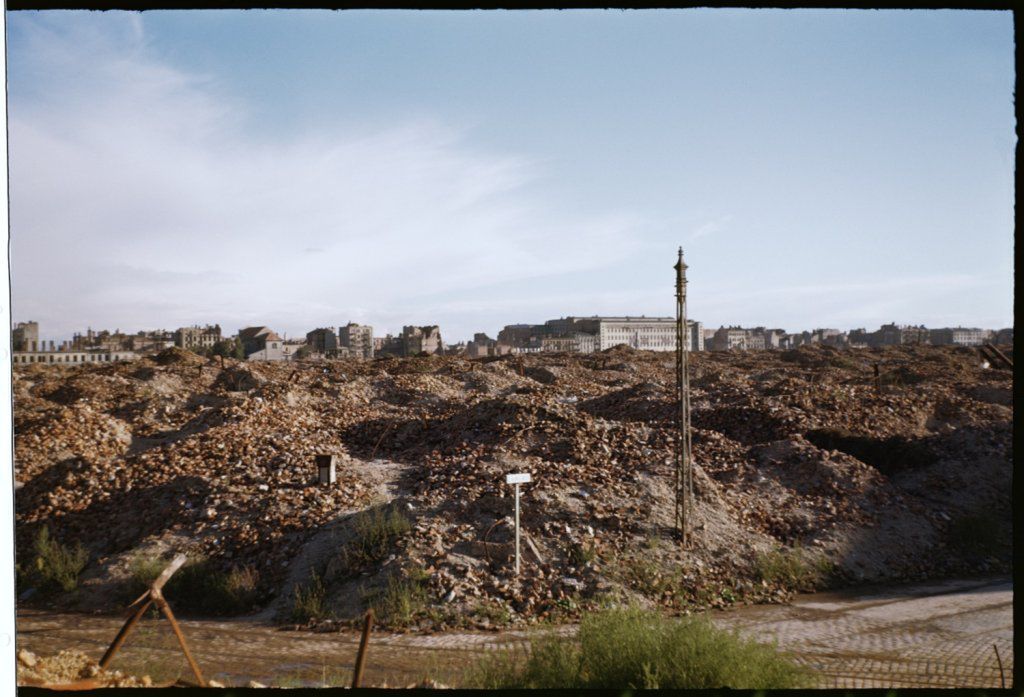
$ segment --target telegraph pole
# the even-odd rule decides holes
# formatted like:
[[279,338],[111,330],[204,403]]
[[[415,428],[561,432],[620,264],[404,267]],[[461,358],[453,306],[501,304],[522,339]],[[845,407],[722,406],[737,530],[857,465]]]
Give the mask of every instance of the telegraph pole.
[[688,355],[689,351],[686,317],[686,288],[687,284],[685,272],[688,267],[683,260],[683,251],[680,246],[675,267],[676,273],[676,375],[678,410],[677,419],[678,430],[675,453],[675,523],[683,548],[688,547],[690,539],[691,521],[690,517],[693,499],[690,419]]

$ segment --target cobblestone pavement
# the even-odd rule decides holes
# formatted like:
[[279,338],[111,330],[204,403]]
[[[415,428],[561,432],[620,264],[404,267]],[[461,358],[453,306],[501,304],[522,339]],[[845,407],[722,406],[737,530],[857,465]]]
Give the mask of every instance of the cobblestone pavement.
[[[857,688],[920,687],[1000,687],[1000,670],[994,646],[998,648],[1007,685],[1011,687],[1013,666],[1012,583],[1007,577],[987,580],[951,581],[894,588],[802,596],[790,605],[742,607],[710,614],[715,624],[761,640],[773,640],[819,674],[821,687]],[[321,634],[285,631],[251,621],[183,621],[183,630],[197,659],[209,676],[234,685],[253,680],[282,685],[348,685],[359,636],[352,632]],[[364,685],[404,685],[428,676],[450,684],[485,651],[526,645],[526,631],[510,631],[498,633],[374,634],[368,656]],[[46,654],[70,647],[99,658],[121,625],[121,618],[19,611],[17,625],[19,647]],[[157,680],[191,675],[169,628],[163,620],[145,619],[115,659],[112,668],[150,674]]]
[[1012,583],[1008,578],[926,584],[872,593],[816,595],[801,598],[785,608],[755,607],[722,614],[715,622],[761,639],[773,639],[822,676],[822,687],[860,688],[879,687],[1001,687],[1000,658],[1007,687],[1011,687],[1013,666]]

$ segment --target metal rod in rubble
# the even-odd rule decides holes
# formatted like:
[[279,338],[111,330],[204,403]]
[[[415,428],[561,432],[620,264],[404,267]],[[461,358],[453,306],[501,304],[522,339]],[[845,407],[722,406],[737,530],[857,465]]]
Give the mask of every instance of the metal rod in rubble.
[[675,453],[675,517],[676,527],[684,547],[689,545],[691,522],[690,518],[693,497],[691,451],[689,385],[688,357],[689,349],[686,321],[686,279],[685,272],[688,267],[683,260],[683,251],[680,246],[676,268],[676,378],[678,409],[677,420],[678,430]]
[[189,649],[184,636],[169,605],[163,597],[161,590],[152,590],[150,595],[153,600],[169,622],[189,665],[198,681],[199,687],[206,687],[206,682],[200,669]]

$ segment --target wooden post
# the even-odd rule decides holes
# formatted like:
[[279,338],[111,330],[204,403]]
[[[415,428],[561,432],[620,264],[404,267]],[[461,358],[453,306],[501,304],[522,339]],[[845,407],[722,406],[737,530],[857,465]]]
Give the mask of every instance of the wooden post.
[[369,608],[366,614],[354,670],[352,688],[359,688],[362,677],[367,649],[373,620],[373,609]]

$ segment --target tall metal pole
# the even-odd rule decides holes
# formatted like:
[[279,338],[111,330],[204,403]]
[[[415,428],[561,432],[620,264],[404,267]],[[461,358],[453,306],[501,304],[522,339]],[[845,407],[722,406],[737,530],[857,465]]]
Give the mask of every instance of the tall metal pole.
[[677,419],[678,433],[676,441],[675,464],[675,496],[676,526],[684,549],[689,545],[691,522],[690,518],[693,496],[692,478],[688,360],[689,346],[686,322],[686,277],[685,272],[688,267],[683,260],[683,251],[680,246],[676,268],[676,321],[676,375],[678,410]]

